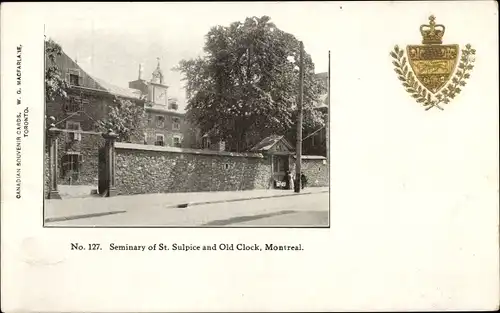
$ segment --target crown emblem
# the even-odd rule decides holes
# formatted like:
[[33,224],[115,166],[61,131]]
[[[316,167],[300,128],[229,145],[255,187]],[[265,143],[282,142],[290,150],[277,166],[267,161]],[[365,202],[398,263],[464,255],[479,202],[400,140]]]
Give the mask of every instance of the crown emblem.
[[435,21],[435,16],[431,15],[429,18],[429,23],[430,24],[426,25],[425,24],[420,26],[420,31],[423,37],[422,44],[440,44],[442,43],[442,39],[444,35],[445,30],[445,26],[441,24],[436,24]]
[[470,73],[474,66],[476,50],[468,43],[462,48],[457,44],[441,44],[445,31],[445,26],[435,22],[435,15],[430,15],[429,24],[420,26],[420,31],[422,35],[422,45],[408,45],[402,50],[397,44],[390,54],[393,59],[394,70],[406,91],[414,98],[417,103],[421,103],[427,110],[434,108],[441,109],[460,93],[470,77]]

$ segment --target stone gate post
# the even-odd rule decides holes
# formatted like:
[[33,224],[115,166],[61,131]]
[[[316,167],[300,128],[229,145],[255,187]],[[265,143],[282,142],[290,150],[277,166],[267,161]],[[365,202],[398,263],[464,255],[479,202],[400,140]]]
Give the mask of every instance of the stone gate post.
[[52,115],[50,118],[51,122],[47,131],[49,142],[49,161],[50,179],[49,188],[48,199],[62,199],[58,191],[58,186],[57,182],[58,174],[58,137],[62,131],[55,126],[55,119]]
[[101,134],[106,141],[105,143],[106,165],[105,167],[106,171],[105,177],[106,177],[105,197],[109,197],[116,196],[117,192],[115,186],[115,142],[118,137],[119,136],[110,129],[106,133]]

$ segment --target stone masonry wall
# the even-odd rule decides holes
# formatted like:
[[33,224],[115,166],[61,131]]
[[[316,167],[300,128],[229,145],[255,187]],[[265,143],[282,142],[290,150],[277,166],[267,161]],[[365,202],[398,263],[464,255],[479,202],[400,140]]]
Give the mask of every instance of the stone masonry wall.
[[[329,186],[329,182],[328,173],[329,169],[327,164],[323,164],[326,160],[326,158],[319,159],[311,159],[303,158],[302,161],[302,171],[307,178],[308,182],[307,186],[312,187],[324,187]],[[292,163],[290,168],[291,168],[292,173],[295,173],[295,163]],[[292,158],[293,162],[295,162],[295,158]]]
[[259,154],[239,154],[224,152],[166,147],[150,146],[121,143],[116,143],[116,187],[119,194],[163,193],[176,192],[223,191],[257,189],[265,189],[271,187],[271,169],[270,160]]

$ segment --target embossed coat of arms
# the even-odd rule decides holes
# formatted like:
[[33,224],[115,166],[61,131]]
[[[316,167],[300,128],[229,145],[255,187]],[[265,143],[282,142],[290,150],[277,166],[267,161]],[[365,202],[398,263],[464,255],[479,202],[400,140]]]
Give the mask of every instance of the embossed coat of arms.
[[462,87],[466,85],[466,81],[470,76],[470,71],[474,68],[475,55],[476,51],[468,44],[460,51],[459,45],[455,44],[444,45],[442,42],[445,31],[445,26],[440,24],[436,24],[434,16],[429,16],[429,25],[421,25],[420,30],[422,37],[422,45],[408,45],[405,50],[396,45],[390,54],[393,59],[394,69],[407,92],[419,103],[421,103],[427,111],[432,108],[437,108],[443,110],[442,104],[447,104],[461,92]]

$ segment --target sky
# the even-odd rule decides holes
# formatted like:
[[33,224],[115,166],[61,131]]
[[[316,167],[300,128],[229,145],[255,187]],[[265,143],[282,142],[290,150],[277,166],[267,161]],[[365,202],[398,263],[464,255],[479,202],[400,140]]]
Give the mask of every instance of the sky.
[[169,97],[177,97],[183,107],[185,103],[185,93],[181,73],[170,70],[181,60],[193,58],[203,53],[204,37],[211,27],[218,25],[226,26],[235,21],[243,21],[246,17],[267,15],[281,29],[294,35],[304,43],[305,50],[311,55],[317,72],[326,72],[328,68],[328,53],[329,47],[324,38],[328,36],[329,15],[322,3],[262,3],[258,2],[228,3],[163,3],[75,4],[63,10],[55,10],[46,14],[45,34],[58,42],[72,59],[76,59],[81,67],[92,75],[122,87],[128,87],[128,82],[138,78],[139,63],[143,63],[143,78],[149,80],[159,57],[162,70],[165,75],[165,83],[169,86]]

